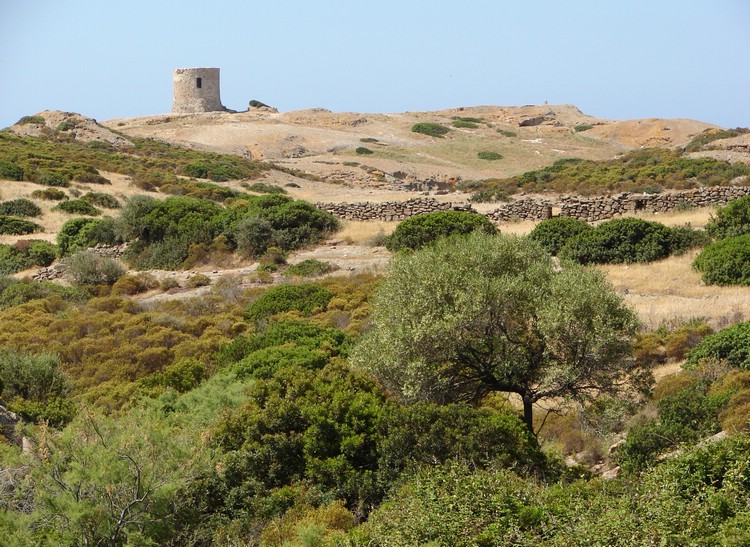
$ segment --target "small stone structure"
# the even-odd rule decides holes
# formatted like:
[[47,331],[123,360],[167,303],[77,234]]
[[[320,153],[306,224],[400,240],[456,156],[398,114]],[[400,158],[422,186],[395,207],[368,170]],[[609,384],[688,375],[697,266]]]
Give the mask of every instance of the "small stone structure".
[[173,71],[174,97],[171,113],[193,113],[223,111],[228,111],[221,103],[220,94],[220,68],[178,68]]

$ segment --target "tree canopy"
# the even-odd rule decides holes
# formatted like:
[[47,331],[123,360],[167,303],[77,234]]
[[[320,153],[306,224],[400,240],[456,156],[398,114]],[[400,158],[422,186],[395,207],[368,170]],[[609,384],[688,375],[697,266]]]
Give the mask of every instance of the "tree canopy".
[[572,264],[556,269],[550,256],[537,243],[526,239],[475,233],[465,237],[446,239],[410,255],[395,257],[390,274],[375,297],[371,330],[355,348],[352,358],[353,365],[372,371],[391,392],[407,403],[425,400],[442,403],[479,400],[490,392],[516,393],[523,400],[525,424],[533,431],[533,404],[542,399],[574,398],[580,401],[602,393],[613,393],[631,381],[648,379],[629,357],[631,339],[638,326],[637,318],[599,272]]

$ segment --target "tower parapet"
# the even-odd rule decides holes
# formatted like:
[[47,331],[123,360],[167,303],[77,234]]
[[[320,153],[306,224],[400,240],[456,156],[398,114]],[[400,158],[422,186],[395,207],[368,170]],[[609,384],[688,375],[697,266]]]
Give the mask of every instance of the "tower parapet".
[[220,81],[219,68],[179,68],[173,70],[174,97],[171,112],[176,113],[191,113],[221,111],[228,111],[221,103],[220,94]]

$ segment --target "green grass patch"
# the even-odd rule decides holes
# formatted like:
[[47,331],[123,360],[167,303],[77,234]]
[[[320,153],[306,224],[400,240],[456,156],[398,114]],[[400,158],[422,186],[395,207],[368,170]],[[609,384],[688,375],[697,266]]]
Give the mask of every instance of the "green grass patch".
[[574,126],[574,131],[577,132],[584,132],[589,130],[593,128],[593,125],[587,124],[580,124],[582,125],[578,125]]

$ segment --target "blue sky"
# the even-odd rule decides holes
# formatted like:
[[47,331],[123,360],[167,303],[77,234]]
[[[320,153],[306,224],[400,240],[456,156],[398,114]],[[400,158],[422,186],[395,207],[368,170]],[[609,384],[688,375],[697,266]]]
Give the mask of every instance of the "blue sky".
[[0,0],[0,127],[6,127],[26,115],[49,109],[75,111],[101,120],[169,112],[172,98],[172,69],[178,67],[221,67],[222,102],[227,107],[242,111],[253,98],[285,111],[315,107],[364,113],[418,111],[477,105],[574,104],[587,114],[614,119],[657,117],[697,119],[727,127],[750,127],[750,0],[541,0],[534,2],[519,0],[373,0],[368,2],[336,0],[301,1],[180,0]]

